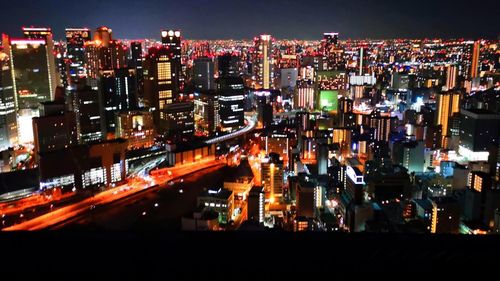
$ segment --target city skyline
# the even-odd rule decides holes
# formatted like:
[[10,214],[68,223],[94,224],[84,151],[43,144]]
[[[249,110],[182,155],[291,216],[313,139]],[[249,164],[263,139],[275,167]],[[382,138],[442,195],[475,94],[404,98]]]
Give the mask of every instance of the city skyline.
[[[279,1],[255,1],[242,3],[224,0],[209,1],[191,1],[180,3],[172,1],[158,1],[136,2],[128,0],[124,1],[98,1],[90,0],[80,7],[80,2],[66,1],[62,7],[60,1],[28,2],[22,8],[13,3],[5,3],[2,8],[6,14],[0,18],[1,33],[19,35],[19,26],[47,26],[53,29],[55,40],[63,39],[64,28],[81,26],[93,28],[104,25],[113,27],[115,35],[120,38],[155,38],[156,30],[163,28],[176,28],[181,30],[187,39],[248,39],[263,33],[271,34],[277,39],[294,39],[313,40],[320,39],[320,32],[339,31],[344,39],[351,39],[434,38],[498,39],[499,35],[499,26],[494,17],[484,13],[480,18],[481,29],[467,20],[458,20],[461,15],[466,16],[469,11],[465,1],[449,3],[448,1],[419,1],[419,3],[401,3],[397,1],[385,1],[383,5],[362,0],[347,3],[339,1],[309,1],[302,3]],[[482,7],[494,6],[494,1],[482,1]],[[55,12],[62,8],[73,11],[71,13]]]

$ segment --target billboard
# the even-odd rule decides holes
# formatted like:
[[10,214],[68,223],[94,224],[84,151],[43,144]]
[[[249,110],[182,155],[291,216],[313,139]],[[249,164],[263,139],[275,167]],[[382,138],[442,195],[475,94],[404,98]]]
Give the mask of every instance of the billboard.
[[319,109],[322,110],[329,112],[336,113],[338,109],[338,90],[320,90],[319,101]]

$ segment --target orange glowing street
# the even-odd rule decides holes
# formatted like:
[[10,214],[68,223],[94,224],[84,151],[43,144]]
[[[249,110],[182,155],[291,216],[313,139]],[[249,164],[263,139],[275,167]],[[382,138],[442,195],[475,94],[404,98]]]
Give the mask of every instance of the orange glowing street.
[[31,230],[39,230],[51,227],[74,217],[83,214],[99,205],[104,205],[125,198],[142,190],[154,187],[163,186],[170,180],[177,178],[211,167],[224,164],[216,159],[208,159],[194,163],[186,164],[166,169],[166,173],[152,176],[130,178],[127,184],[121,185],[96,194],[92,197],[83,200],[77,203],[72,204],[53,211],[13,226],[2,229],[6,231]]

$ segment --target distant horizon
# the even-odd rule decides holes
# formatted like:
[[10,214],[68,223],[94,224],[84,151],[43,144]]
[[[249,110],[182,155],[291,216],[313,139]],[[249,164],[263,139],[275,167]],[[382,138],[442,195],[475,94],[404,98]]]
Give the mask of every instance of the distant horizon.
[[177,28],[194,40],[240,40],[246,38],[250,39],[259,33],[268,33],[277,38],[301,38],[299,40],[318,40],[324,32],[339,31],[341,40],[348,38],[355,40],[369,39],[376,40],[389,40],[393,38],[417,39],[432,38],[456,38],[496,40],[500,39],[500,24],[493,13],[497,3],[492,0],[482,0],[477,14],[471,14],[472,9],[470,1],[422,0],[415,2],[403,2],[395,0],[387,0],[383,2],[363,0],[345,1],[336,0],[324,1],[319,0],[297,1],[274,0],[270,1],[256,0],[252,1],[208,0],[177,1],[173,0],[147,0],[139,2],[130,0],[112,1],[100,1],[96,0],[76,1],[70,0],[63,2],[55,0],[29,1],[21,4],[14,1],[6,1],[2,5],[2,17],[0,17],[0,32],[15,36],[21,33],[21,26],[46,26],[52,28],[56,39],[64,39],[64,27],[86,26],[92,29],[102,25],[111,27],[118,38],[159,38],[159,31],[163,28]]

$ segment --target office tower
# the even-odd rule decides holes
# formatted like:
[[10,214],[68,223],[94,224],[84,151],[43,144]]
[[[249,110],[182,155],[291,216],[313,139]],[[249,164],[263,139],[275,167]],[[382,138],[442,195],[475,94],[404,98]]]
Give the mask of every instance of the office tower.
[[118,111],[137,109],[137,95],[136,91],[137,87],[136,82],[137,84],[135,69],[131,68],[122,68],[118,69],[102,71],[99,80],[99,89],[101,117],[101,125],[103,125],[102,131],[106,134],[111,134],[115,133],[116,126],[115,121],[115,115]]
[[417,199],[413,200],[415,203],[417,217],[422,220],[427,229],[431,233],[459,233],[460,217],[460,206],[457,200],[451,197],[432,197],[434,198],[422,199]]
[[193,68],[194,74],[193,80],[196,91],[211,90],[215,89],[214,74],[214,62],[212,58],[204,57],[194,59],[194,64]]
[[351,127],[355,125],[355,116],[353,112],[353,106],[354,102],[353,100],[346,97],[340,97],[338,101],[338,106],[339,110],[338,111],[339,113],[337,117],[338,117],[338,125],[341,127]]
[[472,79],[478,77],[479,77],[479,63],[480,53],[481,43],[478,39],[478,41],[475,41],[473,45],[473,51],[472,56],[471,67],[470,78]]
[[180,55],[180,32],[170,31],[162,31],[162,38],[163,46],[150,48],[144,62],[144,103],[145,107],[149,107],[153,112],[154,121],[159,133],[164,133],[171,125],[166,112],[167,106],[179,101],[181,68]]
[[395,72],[392,74],[391,81],[391,88],[398,91],[406,91],[414,87],[416,77],[414,75],[403,72]]
[[273,40],[271,35],[262,35],[254,38],[254,49],[252,59],[252,66],[255,85],[254,88],[259,89],[269,89],[274,88],[274,80],[273,57]]
[[70,92],[70,101],[69,101],[71,108],[75,113],[76,117],[78,139],[79,143],[86,143],[102,139],[104,135],[102,131],[101,123],[102,123],[100,111],[100,104],[98,91],[94,90],[89,86],[83,86],[79,85],[78,87]]
[[127,46],[123,45],[120,41],[113,40],[112,35],[112,30],[106,27],[99,27],[94,34],[94,40],[85,43],[85,65],[87,73],[87,79],[92,87],[96,89],[98,88],[98,79],[102,71],[123,68],[127,67],[127,55],[128,51]]
[[0,151],[3,151],[12,146],[18,143],[18,135],[16,118],[15,103],[14,89],[11,68],[9,56],[0,49],[0,108],[3,108],[0,112]]
[[155,133],[152,113],[146,110],[137,110],[133,111],[122,111],[116,114],[116,138],[123,138],[128,140],[128,144],[127,149],[130,150],[142,148],[147,148],[153,146],[155,141]]
[[231,54],[232,53],[227,53],[217,57],[217,72],[219,77],[235,77],[239,76],[239,67],[238,65],[240,61],[239,57]]
[[264,128],[268,127],[272,124],[273,120],[273,107],[269,97],[263,96],[258,96],[257,99],[257,114],[259,126],[263,127]]
[[363,75],[363,69],[364,53],[364,49],[362,46],[359,51],[359,74],[360,76]]
[[263,186],[255,186],[251,188],[248,197],[247,218],[250,220],[255,221],[259,223],[263,223],[265,215],[265,194]]
[[137,103],[139,107],[143,107],[143,103],[144,95],[143,91],[144,87],[144,81],[143,66],[144,62],[143,49],[142,42],[138,41],[134,41],[130,43],[131,58],[129,62],[129,67],[135,69],[136,84],[137,94]]
[[14,90],[17,110],[38,108],[40,102],[52,100],[55,89],[58,83],[58,79],[54,60],[52,36],[49,29],[43,29],[43,35],[38,35],[38,32],[29,32],[34,28],[26,29],[23,30],[27,39],[14,39],[7,36],[3,36],[3,44],[4,50],[10,58],[12,72],[17,74],[14,80]]
[[315,192],[316,186],[315,182],[306,178],[301,178],[298,182],[296,189],[296,199],[297,217],[313,218],[315,214]]
[[374,129],[374,140],[379,141],[389,141],[389,137],[392,130],[396,125],[397,117],[386,116],[382,116],[379,111],[374,111],[369,117],[370,123],[370,127]]
[[345,51],[341,47],[338,41],[339,34],[330,32],[330,33],[323,33],[323,39],[321,43],[321,47],[322,60],[317,70],[345,70],[345,61],[343,57]]
[[496,164],[495,162],[496,152],[498,147],[500,132],[500,115],[484,109],[461,109],[459,154],[465,157],[470,161],[489,161],[493,168]]
[[280,87],[282,89],[294,89],[297,83],[298,77],[298,69],[296,68],[281,68],[280,71],[280,78],[281,76]]
[[284,132],[272,132],[274,133],[269,133],[265,138],[265,150],[266,154],[274,153],[278,154],[282,158],[283,158],[284,163],[287,163],[290,146],[289,145],[289,135]]
[[446,66],[447,73],[446,76],[446,85],[445,85],[447,90],[451,90],[455,88],[457,83],[458,69],[457,65],[453,64]]
[[300,109],[313,110],[315,107],[315,94],[314,85],[311,80],[298,80],[295,88],[294,101],[294,109]]
[[2,39],[4,51],[10,58],[10,65],[11,73],[15,73],[15,77],[12,76],[15,106],[17,117],[18,140],[21,143],[33,142],[33,132],[31,119],[38,115],[38,107],[40,102],[48,101],[52,100],[54,92],[59,80],[56,70],[52,38],[50,29],[42,28],[25,28],[23,30],[27,39],[13,39],[4,34]]
[[424,171],[425,159],[425,147],[424,142],[420,141],[408,141],[406,142],[398,141],[393,143],[392,152],[392,159],[395,164],[399,164],[407,169],[409,173],[413,172],[420,173]]
[[219,97],[219,110],[220,124],[223,130],[230,131],[244,125],[244,86],[242,78],[232,77],[228,77],[226,78],[219,78],[217,82],[217,89]]
[[175,102],[177,103],[166,104],[162,110],[162,114],[164,114],[164,118],[161,119],[161,125],[160,130],[168,136],[172,138],[184,139],[192,137],[194,133],[194,103],[190,101]]
[[317,156],[316,157],[317,161],[318,175],[325,175],[327,174],[328,162],[329,161],[328,157],[329,153],[328,146],[326,143],[322,143],[318,144],[316,152],[317,152]]
[[449,92],[442,92],[437,95],[436,106],[435,125],[441,125],[442,137],[442,146],[446,146],[445,137],[448,133],[449,129],[449,120],[452,115],[460,111],[461,94],[459,92],[447,91]]
[[65,28],[66,38],[66,48],[67,68],[67,72],[69,75],[69,84],[71,87],[75,87],[75,83],[77,83],[82,79],[86,79],[85,60],[85,48],[84,50],[85,43],[91,40],[90,30],[87,28]]
[[337,113],[338,109],[338,99],[339,93],[345,92],[348,88],[348,77],[344,71],[330,70],[332,71],[318,71],[316,78],[315,84],[316,90],[316,108],[330,114]]
[[39,166],[40,188],[44,189],[56,187],[71,188],[92,188],[113,185],[126,179],[126,168],[125,153],[127,146],[127,141],[123,139],[117,139],[87,144],[82,144],[40,154]]
[[67,148],[78,143],[77,126],[75,113],[66,111],[64,101],[58,100],[59,101],[43,102],[40,106],[40,117],[33,117],[33,126],[34,144],[35,158],[38,159],[38,154]]
[[[172,68],[174,75],[178,81],[178,86],[180,91],[182,92],[184,88],[184,78],[183,73],[185,73],[182,68],[181,59],[181,32],[178,30],[161,30],[161,41],[163,46],[170,50],[172,62]],[[175,72],[177,68],[179,72]]]
[[219,109],[219,96],[216,91],[203,91],[199,92],[194,92],[194,115],[196,127],[197,130],[204,132],[208,134],[214,133],[219,128],[220,124]]
[[262,159],[261,164],[261,168],[262,178],[266,192],[269,192],[271,202],[277,202],[282,199],[283,191],[283,162],[280,158],[278,154],[274,153],[270,153],[266,158]]

